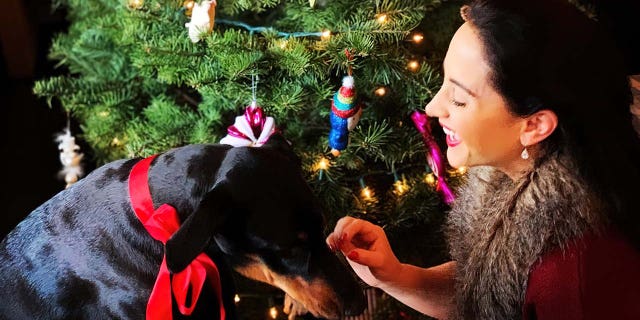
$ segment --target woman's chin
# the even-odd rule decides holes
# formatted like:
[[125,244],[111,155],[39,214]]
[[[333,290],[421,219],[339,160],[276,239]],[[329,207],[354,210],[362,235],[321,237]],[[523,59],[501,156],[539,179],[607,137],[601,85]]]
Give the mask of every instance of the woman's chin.
[[468,166],[467,162],[467,158],[465,155],[464,157],[460,155],[459,150],[455,150],[451,147],[447,149],[447,159],[449,166],[453,167],[454,168],[466,167]]

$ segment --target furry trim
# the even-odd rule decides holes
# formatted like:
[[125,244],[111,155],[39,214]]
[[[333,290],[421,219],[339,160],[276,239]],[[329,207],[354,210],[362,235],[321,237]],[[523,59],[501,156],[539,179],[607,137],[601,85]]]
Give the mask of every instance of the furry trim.
[[482,167],[472,169],[465,185],[460,189],[458,197],[449,215],[446,230],[452,258],[457,261],[456,300],[458,308],[456,318],[467,319],[522,319],[522,310],[530,268],[545,251],[563,244],[589,230],[597,231],[605,222],[600,212],[600,202],[579,178],[575,166],[563,156],[548,156],[533,170],[518,181],[514,181],[504,174],[492,168]]

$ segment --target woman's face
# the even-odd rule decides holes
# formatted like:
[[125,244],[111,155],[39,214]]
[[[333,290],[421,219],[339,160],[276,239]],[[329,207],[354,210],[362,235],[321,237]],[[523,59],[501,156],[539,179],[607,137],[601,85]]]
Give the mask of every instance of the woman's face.
[[523,149],[520,139],[520,134],[526,121],[509,113],[505,100],[491,85],[490,78],[491,71],[483,56],[483,45],[473,26],[466,22],[457,31],[452,39],[444,61],[444,81],[440,90],[425,109],[428,116],[437,117],[446,135],[448,160],[451,167],[490,165],[509,173],[522,165],[521,153]]

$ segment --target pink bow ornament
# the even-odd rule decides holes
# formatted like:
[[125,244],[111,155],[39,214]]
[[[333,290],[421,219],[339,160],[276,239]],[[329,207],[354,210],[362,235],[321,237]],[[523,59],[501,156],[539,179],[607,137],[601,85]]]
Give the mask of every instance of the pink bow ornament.
[[276,130],[275,122],[272,117],[265,117],[261,108],[255,105],[255,101],[252,105],[247,107],[243,116],[239,116],[235,118],[235,123],[227,129],[228,134],[224,138],[220,140],[220,144],[227,144],[236,147],[242,147],[246,146],[251,147],[259,147],[265,144],[269,138]]

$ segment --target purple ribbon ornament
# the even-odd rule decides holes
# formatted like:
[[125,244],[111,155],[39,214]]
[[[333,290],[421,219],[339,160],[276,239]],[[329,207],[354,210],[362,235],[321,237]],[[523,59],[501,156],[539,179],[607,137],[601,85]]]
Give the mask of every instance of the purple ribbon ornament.
[[427,149],[426,156],[428,164],[437,179],[436,190],[441,193],[446,204],[450,205],[455,199],[454,194],[446,182],[445,177],[445,167],[442,153],[431,132],[431,128],[429,122],[429,117],[424,113],[417,111],[415,111],[411,116],[415,126],[422,135],[424,143]]

